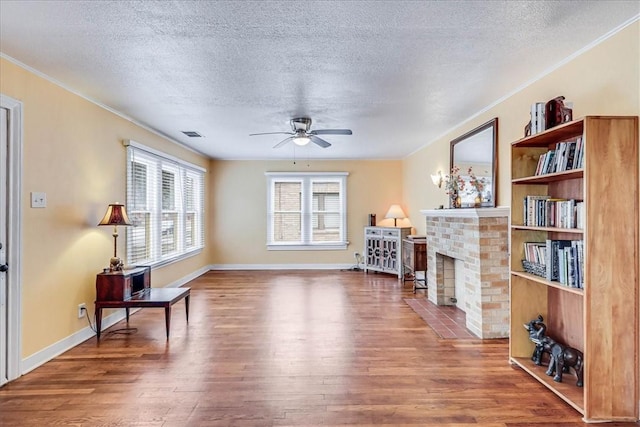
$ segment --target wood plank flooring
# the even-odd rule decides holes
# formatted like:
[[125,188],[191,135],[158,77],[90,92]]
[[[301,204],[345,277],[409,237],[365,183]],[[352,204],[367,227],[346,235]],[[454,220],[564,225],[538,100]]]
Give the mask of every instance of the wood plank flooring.
[[[582,426],[581,415],[521,371],[508,365],[508,340],[443,340],[402,300],[414,297],[408,282],[404,286],[392,275],[334,271],[212,271],[191,282],[190,322],[187,326],[182,302],[173,306],[170,340],[166,341],[163,310],[147,309],[135,313],[130,319],[131,334],[105,332],[99,345],[94,338],[0,389],[0,426],[327,426],[331,425],[442,426]],[[126,327],[123,321],[110,330]]]

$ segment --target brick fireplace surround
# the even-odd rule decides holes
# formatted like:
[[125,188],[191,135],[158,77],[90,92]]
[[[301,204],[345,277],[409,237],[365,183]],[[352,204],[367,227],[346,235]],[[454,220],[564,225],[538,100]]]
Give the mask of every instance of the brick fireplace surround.
[[466,314],[466,327],[479,338],[503,338],[509,335],[509,284],[508,241],[509,207],[498,208],[421,210],[426,219],[427,249],[427,267],[428,299],[437,305],[454,305],[454,260],[459,260],[461,267],[457,272],[464,275],[463,287],[465,292],[463,309]]

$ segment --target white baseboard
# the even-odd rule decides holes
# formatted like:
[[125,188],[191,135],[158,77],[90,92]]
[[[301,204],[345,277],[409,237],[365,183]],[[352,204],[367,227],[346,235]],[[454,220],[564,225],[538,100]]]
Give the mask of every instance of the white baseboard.
[[210,266],[205,266],[188,275],[181,278],[173,282],[166,285],[165,287],[170,288],[180,287],[192,280],[204,274],[211,269]]
[[[95,332],[88,326],[67,337],[21,360],[20,375],[24,375],[72,348],[95,336]],[[179,287],[200,276],[210,270],[209,265],[202,268],[165,286],[168,287]],[[126,318],[125,309],[121,309],[103,318],[102,323],[102,330],[103,330]],[[132,313],[137,311],[133,309]]]
[[[72,348],[95,336],[95,332],[88,326],[75,333],[41,350],[22,360],[21,365],[21,375],[24,375]],[[102,329],[107,328],[124,319],[125,319],[125,310],[121,309],[103,318],[102,323]]]

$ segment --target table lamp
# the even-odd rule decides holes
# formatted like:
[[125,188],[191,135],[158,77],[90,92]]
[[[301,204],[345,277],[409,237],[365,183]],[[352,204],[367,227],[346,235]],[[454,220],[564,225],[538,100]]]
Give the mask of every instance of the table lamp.
[[117,242],[118,232],[117,225],[126,226],[132,225],[129,219],[123,204],[115,203],[111,203],[108,207],[105,215],[98,225],[100,226],[107,225],[113,225],[114,227],[113,233],[114,241],[114,254],[110,261],[110,271],[121,271],[123,268],[123,263],[117,256]]
[[385,216],[385,218],[393,218],[394,220],[394,227],[397,227],[397,219],[402,219],[406,218],[406,216],[400,205],[396,204],[393,204],[389,209]]

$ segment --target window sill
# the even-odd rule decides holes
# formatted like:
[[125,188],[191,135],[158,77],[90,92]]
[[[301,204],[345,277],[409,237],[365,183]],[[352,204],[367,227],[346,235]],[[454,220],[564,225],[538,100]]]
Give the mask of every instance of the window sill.
[[142,261],[135,266],[148,266],[153,269],[166,266],[173,263],[178,262],[199,254],[203,251],[203,248],[199,248],[189,252],[178,255],[174,257],[168,258],[153,262],[146,262]]
[[272,251],[310,251],[333,250],[346,250],[349,242],[344,242],[342,243],[320,244],[267,244],[267,250]]

